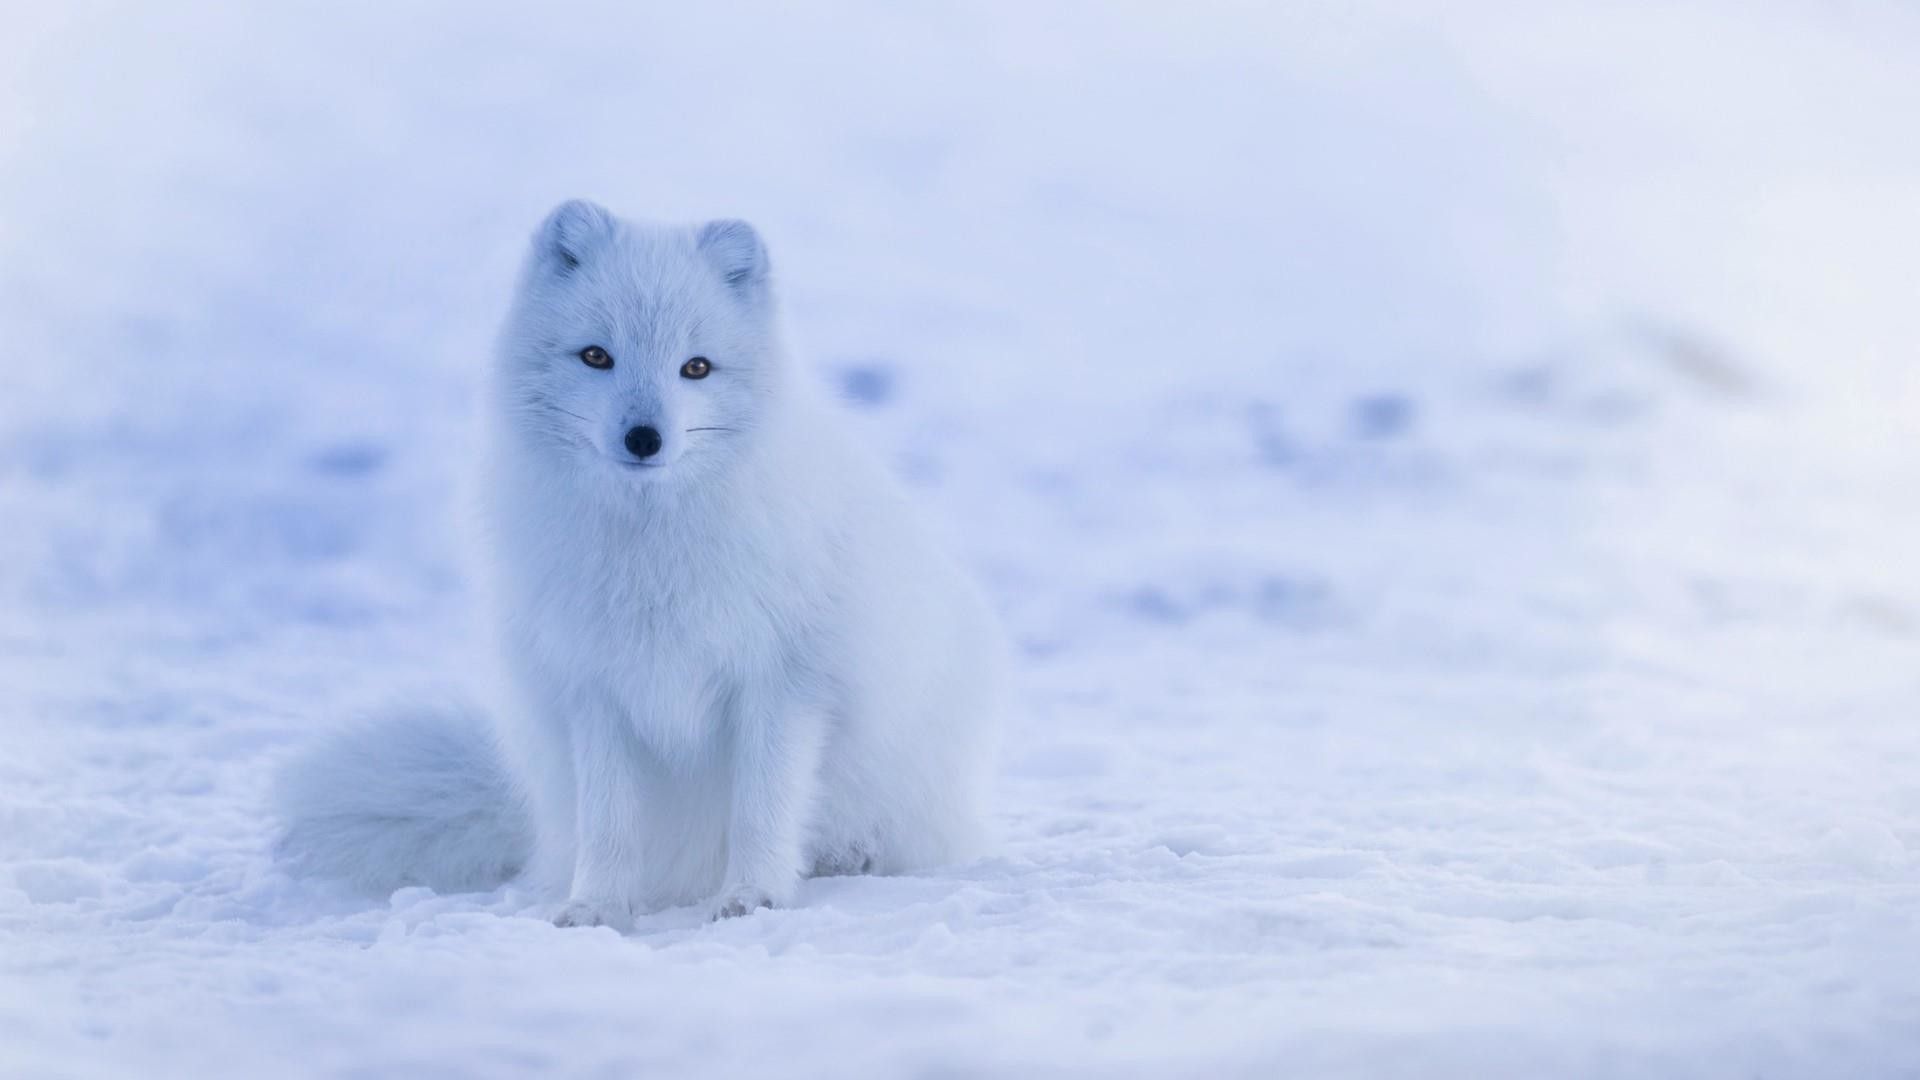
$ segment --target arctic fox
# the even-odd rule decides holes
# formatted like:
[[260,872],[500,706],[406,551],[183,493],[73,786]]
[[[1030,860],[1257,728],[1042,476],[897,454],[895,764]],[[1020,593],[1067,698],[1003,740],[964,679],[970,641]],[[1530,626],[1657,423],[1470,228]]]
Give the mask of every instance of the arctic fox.
[[343,734],[293,765],[281,784],[282,851],[302,867],[382,890],[419,883],[445,890],[486,888],[518,876],[552,904],[556,924],[629,926],[634,914],[705,901],[716,918],[789,903],[804,875],[895,872],[956,860],[974,850],[990,760],[1002,650],[992,618],[965,576],[924,535],[880,466],[843,431],[841,419],[790,362],[780,334],[767,250],[750,224],[729,220],[682,228],[629,223],[584,200],[558,206],[537,230],[493,365],[482,485],[485,563],[504,696],[491,723],[466,710],[410,710]]

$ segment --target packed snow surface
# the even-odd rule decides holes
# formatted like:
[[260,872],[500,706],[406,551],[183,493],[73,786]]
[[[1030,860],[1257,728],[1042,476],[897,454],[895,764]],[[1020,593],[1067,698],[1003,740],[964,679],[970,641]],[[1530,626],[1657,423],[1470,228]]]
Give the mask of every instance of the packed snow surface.
[[[1887,1076],[1920,1073],[1920,557],[1920,14],[1891,4],[905,5],[478,10],[471,5],[130,5],[10,5],[0,73],[0,1076]],[[552,927],[522,892],[371,897],[288,875],[270,856],[272,771],[311,738],[385,703],[467,695],[485,667],[466,551],[476,386],[527,234],[552,203],[580,194],[639,218],[749,217],[769,237],[798,350],[985,584],[1020,651],[991,858],[918,876],[811,881],[795,907],[710,925],[692,908],[645,918],[634,934]]]

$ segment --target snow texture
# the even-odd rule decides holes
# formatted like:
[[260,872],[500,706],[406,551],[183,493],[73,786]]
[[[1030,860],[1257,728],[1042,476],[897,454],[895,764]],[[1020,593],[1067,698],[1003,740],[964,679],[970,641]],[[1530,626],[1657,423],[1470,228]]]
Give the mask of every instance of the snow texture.
[[[0,1051],[2,1076],[1904,1076],[1920,1071],[1920,281],[1920,14],[1894,4],[904,5],[478,10],[472,5],[12,5],[0,51]],[[464,547],[476,385],[528,233],[548,207],[574,194],[662,221],[745,216],[770,239],[798,349],[984,582],[1020,648],[991,858],[920,876],[813,880],[795,907],[711,925],[693,908],[645,918],[634,934],[552,927],[515,891],[364,899],[273,860],[270,780],[292,753],[386,705],[464,694],[487,680]]]

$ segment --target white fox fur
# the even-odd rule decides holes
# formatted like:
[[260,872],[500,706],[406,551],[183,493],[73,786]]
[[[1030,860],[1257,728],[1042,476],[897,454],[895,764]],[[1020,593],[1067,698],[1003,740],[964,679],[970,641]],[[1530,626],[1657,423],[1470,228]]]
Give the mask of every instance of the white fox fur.
[[[900,871],[959,859],[975,849],[1002,661],[998,634],[976,591],[924,535],[880,466],[845,433],[835,410],[794,370],[781,340],[765,246],[744,221],[677,229],[622,222],[589,202],[558,207],[537,232],[494,364],[483,484],[489,586],[505,693],[491,728],[457,713],[409,712],[353,733],[296,763],[282,787],[286,853],[302,866],[380,889],[418,882],[445,889],[484,887],[516,874],[558,903],[556,923],[626,925],[634,913],[707,900],[718,917],[789,902],[804,874]],[[658,432],[658,450],[642,460],[626,441],[641,426]],[[704,379],[681,373],[694,356],[711,362]],[[604,349],[610,368],[582,362],[588,346]]]

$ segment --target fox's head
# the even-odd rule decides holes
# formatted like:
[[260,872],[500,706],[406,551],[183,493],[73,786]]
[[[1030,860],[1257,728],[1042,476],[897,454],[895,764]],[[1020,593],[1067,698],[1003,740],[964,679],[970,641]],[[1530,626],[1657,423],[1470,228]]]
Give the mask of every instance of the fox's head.
[[766,415],[779,359],[768,256],[758,233],[744,221],[723,220],[692,227],[653,226],[621,221],[596,204],[575,199],[558,206],[537,230],[502,341],[499,389],[515,429],[547,447],[583,459],[583,466],[651,484],[709,471],[735,455]]

